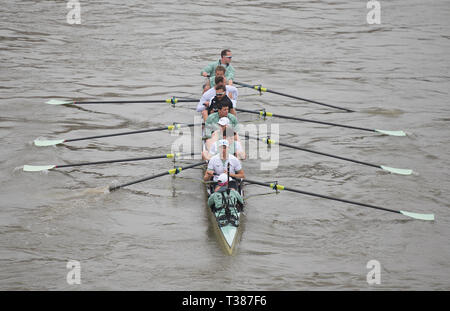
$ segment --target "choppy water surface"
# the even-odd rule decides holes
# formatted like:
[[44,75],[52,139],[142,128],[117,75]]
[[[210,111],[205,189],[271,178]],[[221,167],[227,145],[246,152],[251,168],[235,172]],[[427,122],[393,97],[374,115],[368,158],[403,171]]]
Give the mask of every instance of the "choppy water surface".
[[[136,1],[81,2],[81,25],[68,25],[65,1],[7,1],[0,7],[0,140],[0,290],[129,290],[295,290],[450,289],[449,214],[450,162],[449,104],[450,7],[447,1],[381,1],[381,25],[367,25],[365,1],[198,1]],[[237,81],[264,85],[271,89],[354,109],[356,113],[346,113],[271,94],[258,95],[254,90],[240,88],[240,108],[262,108],[282,114],[372,128],[405,130],[410,135],[405,138],[381,136],[368,132],[275,119],[266,122],[279,124],[281,141],[381,165],[414,169],[414,176],[392,175],[369,167],[281,147],[279,167],[271,171],[261,171],[258,159],[243,163],[248,177],[262,181],[275,180],[290,187],[396,209],[436,213],[436,222],[414,221],[396,214],[285,192],[276,195],[258,186],[248,186],[245,226],[236,256],[226,256],[219,247],[208,218],[200,169],[187,170],[176,178],[164,177],[109,194],[85,191],[158,173],[174,166],[169,159],[55,170],[47,173],[24,173],[20,167],[25,164],[60,164],[170,153],[170,145],[179,137],[162,132],[76,142],[44,149],[32,145],[34,138],[70,138],[164,126],[175,121],[192,123],[195,103],[184,103],[173,109],[167,104],[94,105],[81,107],[44,105],[49,98],[88,100],[164,99],[172,96],[199,98],[201,85],[200,68],[217,59],[220,49],[231,48]],[[66,281],[68,259],[80,261],[82,286],[69,286]],[[381,263],[381,285],[367,285],[367,261],[374,259]],[[256,116],[242,113],[238,118],[245,124],[264,124]]]

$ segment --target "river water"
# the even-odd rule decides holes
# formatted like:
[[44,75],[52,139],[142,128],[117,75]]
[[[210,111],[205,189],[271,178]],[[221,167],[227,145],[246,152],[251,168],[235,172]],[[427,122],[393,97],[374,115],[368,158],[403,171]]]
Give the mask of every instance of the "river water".
[[[450,178],[450,108],[448,99],[450,82],[450,6],[447,0],[417,1],[381,1],[381,24],[367,24],[367,1],[111,1],[81,1],[81,24],[67,23],[67,1],[7,1],[1,5],[0,38],[0,290],[433,290],[449,290]],[[22,172],[22,165],[64,164],[170,153],[172,143],[180,137],[161,132],[82,141],[51,147],[34,147],[35,138],[72,138],[163,126],[177,122],[193,123],[195,103],[161,104],[54,106],[43,104],[50,99],[113,100],[165,99],[171,97],[199,98],[201,91],[200,69],[216,59],[223,48],[231,48],[237,81],[266,86],[270,89],[356,110],[350,113],[240,87],[238,107],[250,109],[264,108],[276,113],[370,128],[407,131],[408,137],[383,136],[374,133],[274,118],[265,121],[246,113],[237,114],[241,124],[262,127],[267,123],[279,127],[279,141],[367,162],[415,170],[412,176],[397,175],[354,163],[279,147],[280,162],[271,170],[261,170],[262,159],[251,159],[242,163],[248,178],[261,181],[274,181],[293,188],[399,210],[436,214],[435,222],[417,221],[398,214],[287,192],[275,194],[271,189],[253,185],[246,186],[246,208],[243,232],[234,256],[224,255],[208,217],[200,169],[186,170],[174,178],[168,176],[137,184],[109,194],[90,190],[133,180],[173,168],[173,163],[167,159],[59,169],[41,173]],[[66,279],[70,259],[81,263],[81,285],[69,285]],[[366,264],[375,259],[380,265],[380,284],[368,284],[366,275],[374,269]],[[199,160],[181,160],[182,165]]]

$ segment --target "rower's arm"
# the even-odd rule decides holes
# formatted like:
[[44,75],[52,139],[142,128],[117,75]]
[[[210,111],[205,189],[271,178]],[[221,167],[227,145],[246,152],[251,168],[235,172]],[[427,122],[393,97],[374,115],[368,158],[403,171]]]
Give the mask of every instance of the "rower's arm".
[[228,85],[232,85],[233,83],[235,71],[233,67],[231,65],[227,67],[226,71],[225,76],[228,81]]
[[[202,95],[202,97],[199,102],[196,109],[197,112],[201,112],[206,109],[209,105],[209,101],[207,101]],[[204,92],[203,96],[205,94]]]
[[241,150],[242,151],[237,151],[235,156],[240,160],[246,160],[246,155],[245,151]]
[[219,128],[216,122],[212,123],[210,118],[208,117],[205,123],[205,130],[206,136],[211,137],[214,131],[218,130]]
[[[212,76],[213,76],[215,62],[213,62],[209,64],[202,69],[201,75],[203,76],[207,76],[207,75]],[[205,74],[206,72],[206,75]]]
[[206,106],[203,104],[207,102],[202,102],[202,101],[201,99],[197,106],[196,110],[197,112],[201,112],[206,109]]
[[227,85],[226,87],[228,94],[231,94],[230,99],[234,100],[233,105],[234,107],[237,101],[239,93],[237,88],[235,86],[231,85]]
[[238,171],[234,174],[231,174],[230,172],[230,176],[237,179],[243,179],[245,178],[245,174],[243,169],[242,169]]
[[213,177],[214,171],[206,170],[204,177],[204,181],[208,181]]

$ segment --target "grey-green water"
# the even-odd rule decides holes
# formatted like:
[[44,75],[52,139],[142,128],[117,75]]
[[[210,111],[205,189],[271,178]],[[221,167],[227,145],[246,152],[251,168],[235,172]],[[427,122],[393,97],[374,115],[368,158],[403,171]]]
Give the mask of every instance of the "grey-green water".
[[[171,1],[81,1],[81,25],[68,25],[66,1],[7,1],[0,7],[0,290],[375,290],[450,289],[449,212],[450,165],[449,104],[450,7],[447,1],[381,1],[381,25],[366,24],[366,1]],[[74,168],[44,173],[25,173],[19,168],[25,164],[59,164],[169,153],[174,137],[164,132],[86,141],[42,149],[31,145],[35,137],[69,138],[163,126],[175,121],[192,123],[194,103],[172,108],[166,104],[95,105],[82,108],[44,105],[51,98],[87,100],[122,99],[163,99],[173,96],[200,97],[200,68],[217,59],[221,49],[231,48],[237,81],[261,84],[271,89],[357,110],[350,114],[270,94],[259,95],[253,90],[240,88],[239,108],[265,108],[272,112],[372,128],[407,130],[407,138],[382,136],[367,132],[274,119],[267,122],[279,124],[281,141],[372,163],[411,169],[419,173],[406,177],[335,159],[281,148],[278,168],[261,172],[258,159],[244,162],[247,177],[264,181],[274,180],[291,187],[395,209],[436,213],[436,222],[415,221],[395,214],[289,193],[261,195],[272,190],[248,185],[245,228],[235,256],[228,257],[221,251],[208,218],[199,170],[185,171],[177,178],[164,177],[109,194],[88,193],[84,190],[128,181],[172,168],[172,162],[164,160]],[[368,285],[366,262],[374,259],[381,263],[381,285]],[[76,259],[81,265],[81,285],[67,285],[67,261]],[[247,124],[264,124],[253,115],[239,114],[239,119]]]

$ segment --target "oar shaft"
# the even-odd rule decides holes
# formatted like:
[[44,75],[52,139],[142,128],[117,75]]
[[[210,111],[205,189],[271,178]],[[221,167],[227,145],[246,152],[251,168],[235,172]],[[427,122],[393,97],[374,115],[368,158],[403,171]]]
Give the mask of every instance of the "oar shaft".
[[170,174],[167,171],[162,173],[148,177],[147,177],[130,182],[122,184],[117,186],[113,186],[109,188],[110,193],[111,192],[127,186],[135,184],[141,182],[146,181],[160,177],[166,175]]
[[308,102],[328,107],[346,111],[349,112],[354,112],[354,111],[347,108],[344,108],[328,104],[309,99],[303,98],[296,96],[291,95],[267,89],[267,92],[283,96],[291,98]]
[[379,165],[352,159],[344,157],[326,153],[312,150],[292,145],[283,143],[277,143],[281,146],[282,146],[303,151],[317,154],[334,158],[342,160],[356,163],[360,164],[377,168],[381,168],[381,166]]
[[[377,168],[381,168],[381,166],[379,165],[361,161],[348,158],[335,155],[317,151],[312,150],[292,145],[279,142],[275,142],[277,144],[281,146],[287,147],[289,148],[298,150],[317,154],[334,158],[346,161],[348,161],[360,164]],[[261,140],[260,138],[252,137],[246,134],[244,137],[253,139],[257,140]]]
[[[55,166],[55,168],[61,168],[74,167],[90,165],[108,164],[111,163],[128,162],[139,161],[155,159],[165,158],[169,158],[170,155],[173,155],[171,154],[166,154],[164,155],[158,155],[145,157],[129,158],[123,159],[109,160],[92,162],[88,162],[72,164],[58,165]],[[194,156],[194,153],[189,154]]]
[[126,162],[136,161],[145,160],[156,159],[160,158],[164,158],[167,156],[162,156],[145,157],[137,158],[121,159],[113,160],[109,160],[93,162],[88,162],[72,164],[60,165],[56,165],[55,169],[56,168],[61,168],[74,167],[92,165],[107,164],[111,163]]
[[[340,107],[320,102],[296,96],[283,93],[264,88],[264,91],[275,94],[291,98],[308,102],[337,109],[342,110],[349,112],[354,112],[354,111],[347,108]],[[233,81],[235,84],[254,89],[258,90],[257,86],[251,85],[244,83]]]
[[110,134],[100,135],[85,137],[69,139],[65,140],[65,142],[69,142],[85,140],[100,138],[112,137],[117,136],[128,135],[142,133],[148,132],[161,131],[167,129],[167,127],[160,127],[162,128],[157,128],[142,130],[133,131],[116,133]]
[[[146,177],[133,181],[119,185],[115,186],[110,186],[109,189],[110,192],[117,190],[121,188],[129,186],[138,183],[146,181],[160,177],[171,174],[173,170],[169,170],[171,171],[166,171],[162,173],[155,175],[147,177]],[[201,162],[197,163],[183,167],[181,167],[177,168],[175,173],[191,168],[196,167],[207,163],[204,161]]]
[[[341,202],[346,203],[362,206],[371,208],[390,212],[399,213],[400,215],[400,211],[387,208],[359,202],[348,200],[338,198],[320,194],[304,191],[287,187],[283,186],[283,190],[311,196],[318,197]],[[244,180],[250,183],[251,183],[268,187],[272,187],[271,184],[264,183],[252,180],[246,179]]]
[[311,196],[314,196],[331,200],[339,201],[340,202],[352,204],[367,207],[385,211],[397,213],[400,213],[400,211],[382,207],[377,206],[369,204],[354,201],[333,197],[325,195],[308,192],[287,187],[285,187],[284,190],[295,192]]
[[[315,123],[319,124],[328,125],[340,127],[353,129],[366,131],[375,132],[375,130],[373,129],[359,127],[340,124],[330,122],[307,119],[289,116],[270,113],[270,116],[276,117],[284,119],[288,119],[293,120],[305,122]],[[263,112],[265,111],[254,111],[245,109],[237,108],[235,109],[238,111],[260,115],[265,113]]]
[[[78,138],[68,139],[63,142],[69,142],[85,140],[100,138],[110,137],[135,134],[150,132],[160,131],[164,130],[168,130],[168,126],[157,128],[156,128],[133,131],[109,134],[93,136]],[[182,125],[182,127],[191,127],[195,125],[196,124],[188,124],[186,125]]]
[[[112,101],[74,101],[73,104],[117,104],[136,103],[165,103],[168,101],[166,100],[116,100]],[[198,100],[188,99],[176,99],[177,104],[178,103],[183,102],[198,102]]]

